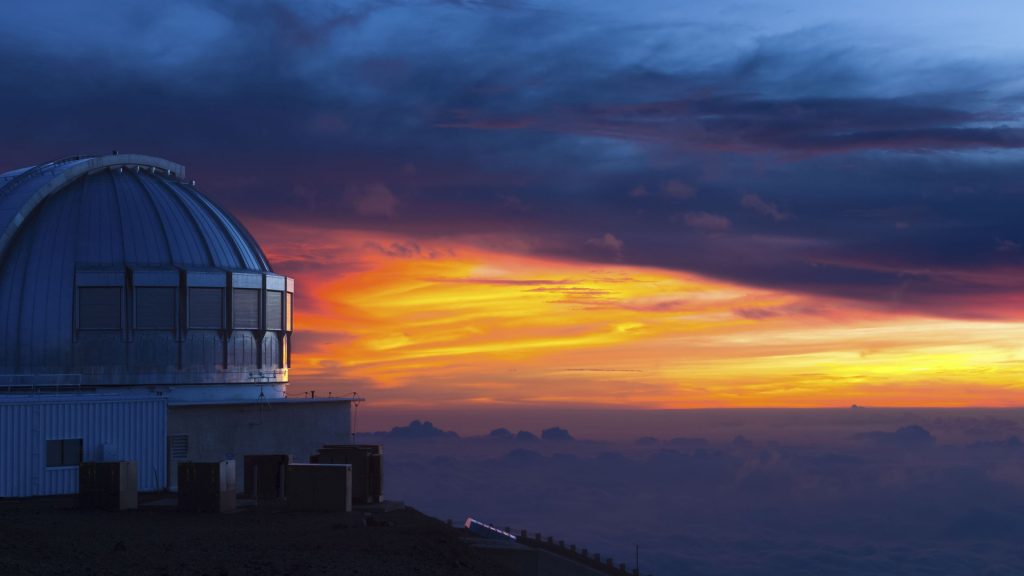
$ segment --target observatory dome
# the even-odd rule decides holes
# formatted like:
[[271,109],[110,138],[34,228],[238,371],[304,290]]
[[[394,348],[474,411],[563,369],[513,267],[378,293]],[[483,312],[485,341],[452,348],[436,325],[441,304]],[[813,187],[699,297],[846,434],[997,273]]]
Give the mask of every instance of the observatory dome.
[[82,387],[286,383],[288,378],[293,281],[274,273],[261,248],[241,223],[198,191],[185,177],[185,167],[163,159],[129,154],[70,158],[0,174],[0,387],[71,385]]

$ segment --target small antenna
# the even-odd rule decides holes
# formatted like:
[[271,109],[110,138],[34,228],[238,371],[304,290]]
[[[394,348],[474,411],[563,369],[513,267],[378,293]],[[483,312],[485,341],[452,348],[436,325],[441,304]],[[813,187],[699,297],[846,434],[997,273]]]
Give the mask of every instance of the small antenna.
[[356,392],[352,392],[352,401],[354,406],[352,426],[352,434],[351,434],[353,443],[355,443],[357,432],[357,423],[358,415],[359,401],[357,400],[358,396]]

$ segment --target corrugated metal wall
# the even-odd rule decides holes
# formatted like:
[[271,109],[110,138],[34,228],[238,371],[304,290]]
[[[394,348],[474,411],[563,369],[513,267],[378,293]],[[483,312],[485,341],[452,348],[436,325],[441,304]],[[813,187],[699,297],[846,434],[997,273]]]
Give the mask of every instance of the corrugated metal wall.
[[132,399],[73,395],[54,397],[0,397],[0,497],[8,497],[76,493],[78,489],[78,467],[46,468],[46,440],[82,438],[83,442],[83,459],[87,461],[104,460],[132,460],[138,463],[139,489],[145,492],[166,488],[167,405],[165,400],[157,398]]

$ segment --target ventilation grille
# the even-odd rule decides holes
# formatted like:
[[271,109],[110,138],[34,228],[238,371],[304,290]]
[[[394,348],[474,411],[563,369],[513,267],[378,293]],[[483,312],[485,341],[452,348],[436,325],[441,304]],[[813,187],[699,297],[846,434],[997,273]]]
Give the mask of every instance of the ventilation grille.
[[171,460],[185,460],[188,458],[189,446],[189,439],[187,435],[171,435],[169,438],[169,449]]

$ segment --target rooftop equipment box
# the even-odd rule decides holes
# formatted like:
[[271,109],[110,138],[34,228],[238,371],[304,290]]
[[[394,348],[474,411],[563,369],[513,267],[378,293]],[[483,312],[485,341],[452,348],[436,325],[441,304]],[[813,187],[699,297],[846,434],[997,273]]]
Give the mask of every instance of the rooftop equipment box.
[[352,466],[344,464],[290,464],[287,469],[286,487],[288,509],[299,510],[332,511],[350,512],[352,508]]
[[79,507],[90,509],[119,510],[138,509],[138,492],[137,463],[132,461],[121,461],[119,462],[82,462],[79,466]]
[[227,460],[216,462],[181,462],[178,466],[178,502],[180,510],[196,512],[229,512],[235,510],[236,500],[235,460]]
[[383,502],[382,487],[383,470],[382,465],[382,450],[380,445],[328,445],[319,449],[318,453],[310,458],[311,462],[316,463],[348,464],[352,466],[352,499],[355,504],[374,504]]
[[284,484],[286,469],[291,460],[290,456],[285,454],[266,454],[262,455],[245,455],[243,461],[245,494],[258,500],[274,500],[284,498]]

